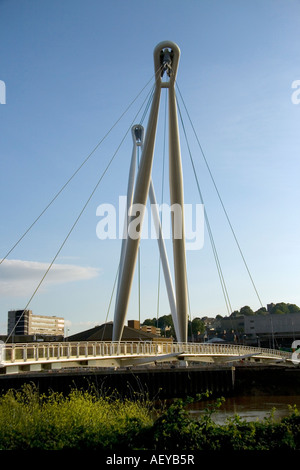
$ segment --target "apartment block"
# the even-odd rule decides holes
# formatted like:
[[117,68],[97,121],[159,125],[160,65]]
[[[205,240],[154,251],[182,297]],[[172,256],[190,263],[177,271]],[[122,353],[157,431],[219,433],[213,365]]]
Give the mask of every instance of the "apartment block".
[[65,325],[64,318],[60,317],[53,316],[49,316],[33,315],[31,310],[13,310],[8,312],[8,335],[12,334],[16,336],[34,335],[55,336],[64,336],[64,329]]

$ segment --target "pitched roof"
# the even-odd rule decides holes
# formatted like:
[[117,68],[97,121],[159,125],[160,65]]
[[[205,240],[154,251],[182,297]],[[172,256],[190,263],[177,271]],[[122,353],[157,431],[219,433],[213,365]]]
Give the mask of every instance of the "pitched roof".
[[[78,333],[68,337],[67,340],[70,341],[112,341],[113,322],[109,322]],[[143,331],[143,330],[131,328],[125,325],[124,328],[121,340],[124,341],[151,341],[156,338],[159,336]]]

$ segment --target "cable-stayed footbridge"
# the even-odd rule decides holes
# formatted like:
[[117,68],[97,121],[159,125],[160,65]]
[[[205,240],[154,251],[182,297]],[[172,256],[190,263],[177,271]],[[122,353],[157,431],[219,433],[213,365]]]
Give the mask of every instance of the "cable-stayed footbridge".
[[[183,364],[198,363],[229,363],[244,360],[256,362],[279,362],[289,360],[290,354],[282,351],[249,347],[240,345],[188,343],[188,328],[189,306],[186,257],[183,177],[178,123],[177,100],[175,89],[177,72],[180,56],[180,48],[170,40],[158,44],[154,50],[155,83],[151,99],[148,123],[146,130],[140,123],[132,125],[133,148],[127,190],[127,209],[124,227],[126,235],[123,240],[118,271],[112,342],[90,342],[32,343],[20,344],[8,342],[2,346],[2,361],[3,371],[10,373],[59,369],[63,367],[124,367],[162,362]],[[149,198],[155,223],[158,246],[177,342],[169,343],[157,340],[152,342],[123,342],[122,337],[138,255],[146,205]],[[161,94],[161,89],[166,89],[168,94],[169,178],[174,276],[173,282],[162,230],[161,221],[158,212],[155,192],[151,174],[152,170]],[[25,311],[45,278],[96,190],[102,180],[103,174],[91,194],[63,243],[59,249],[24,310]],[[213,244],[214,252],[225,298],[228,297],[216,251]],[[77,172],[80,167],[50,203],[45,210],[48,208]],[[212,243],[213,241],[206,213],[205,218]],[[141,159],[137,162],[137,150],[141,150]],[[38,221],[43,212],[25,233]],[[200,196],[201,192],[197,183]]]
[[290,360],[290,353],[281,351],[240,345],[195,343],[140,342],[103,342],[84,341],[78,342],[6,344],[2,351],[2,371],[8,375],[23,372],[31,372],[77,368],[84,368],[105,367],[112,368],[142,366],[161,363],[167,363],[188,366],[188,364],[235,364],[242,361],[256,364],[261,363],[272,364]]

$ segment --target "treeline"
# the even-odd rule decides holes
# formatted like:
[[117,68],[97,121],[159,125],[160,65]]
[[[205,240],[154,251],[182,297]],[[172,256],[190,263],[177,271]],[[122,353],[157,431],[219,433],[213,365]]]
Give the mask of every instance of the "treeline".
[[[229,317],[230,318],[234,318],[242,316],[257,315],[280,314],[279,315],[300,313],[300,308],[295,304],[281,302],[274,304],[269,304],[267,308],[263,307],[254,312],[249,306],[245,306],[238,310],[233,311]],[[164,315],[158,318],[146,319],[143,323],[143,325],[153,326],[161,329],[162,335],[166,337],[176,337],[171,313],[168,315]],[[188,335],[195,335],[202,334],[206,331],[208,317],[204,316],[202,317],[196,317],[192,320],[188,320]],[[215,320],[220,320],[225,317],[216,314]]]
[[[146,319],[143,323],[143,325],[152,326],[162,329],[161,330],[162,335],[166,337],[175,337],[175,331],[173,321],[171,313],[170,315],[165,315],[158,318]],[[200,333],[204,333],[205,329],[205,322],[197,317],[190,321],[189,319],[188,326],[188,334],[194,334],[196,335]]]
[[268,305],[268,309],[263,307],[254,312],[249,306],[244,306],[238,311],[234,311],[229,317],[234,317],[246,315],[258,315],[277,314],[281,314],[300,313],[300,308],[295,304],[281,302],[274,304],[273,303]]

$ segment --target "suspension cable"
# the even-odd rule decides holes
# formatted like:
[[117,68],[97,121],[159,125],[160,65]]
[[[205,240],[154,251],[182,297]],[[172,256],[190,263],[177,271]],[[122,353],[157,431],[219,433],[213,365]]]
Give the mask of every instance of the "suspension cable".
[[[138,317],[139,323],[140,325],[141,313],[141,246],[139,243],[138,252]],[[139,153],[140,147],[138,147],[137,150],[137,159],[138,167],[139,169],[140,161],[140,157]]]
[[44,209],[26,230],[20,238],[16,242],[12,247],[0,261],[0,266],[3,262],[17,246],[23,239],[38,221],[55,201],[73,179],[76,175],[83,167],[100,146],[133,105],[138,98],[153,79],[153,74],[152,77],[140,91],[127,107],[120,116],[106,133],[84,160],[72,175],[67,181],[49,202]]
[[118,277],[118,275],[120,267],[120,262],[116,273],[116,274],[113,286],[112,292],[110,298],[108,307],[106,317],[102,334],[101,341],[103,341],[103,339],[108,318],[111,305],[112,302],[115,289]]
[[231,305],[227,289],[217,251],[209,221],[206,210],[198,178],[196,172],[194,163],[187,136],[186,131],[178,101],[177,100],[177,104],[180,118],[185,137],[192,166],[201,202],[204,207],[204,213],[208,231],[214,256],[221,284],[228,313],[230,314],[232,311]]
[[[139,323],[141,319],[141,249],[139,244],[138,253],[138,313]],[[141,126],[148,112],[153,98],[155,87],[155,85],[153,85],[150,95],[149,99],[146,106],[143,114],[141,118],[140,122]],[[138,147],[137,150],[137,165],[139,169],[140,161],[140,147]]]
[[140,122],[141,126],[148,112],[153,98],[155,87],[155,85],[154,84],[151,90],[149,99],[146,106],[143,114],[141,118]]
[[[103,340],[105,330],[106,326],[113,297],[120,268],[120,263],[119,263],[115,278],[111,295],[108,308],[104,326],[102,334],[102,339],[100,340]],[[145,118],[146,115],[152,100],[154,91],[154,86],[153,86],[150,92],[150,96],[149,98],[143,114],[140,121],[142,123]],[[139,321],[140,319],[140,249],[138,255],[139,256],[138,260],[139,266],[138,282],[138,286],[139,294],[138,292],[139,298]],[[139,154],[138,155],[138,165],[139,163]],[[138,151],[139,153],[139,148],[138,147]]]
[[96,184],[91,193],[80,212],[68,233],[55,255],[33,293],[19,318],[14,327],[8,336],[5,342],[7,342],[10,337],[13,333],[28,307],[42,284],[53,265],[58,256],[66,243],[78,222],[99,186],[102,180],[107,172],[119,150],[125,139],[128,133],[131,129],[147,98],[148,98],[149,92],[142,105],[136,114],[130,126],[127,130],[121,141],[107,165]]
[[[144,120],[149,109],[153,97],[155,86],[154,84],[152,88],[150,91],[150,93],[148,93],[149,97],[149,98],[142,116],[140,122],[142,123]],[[119,263],[112,291],[108,308],[106,317],[105,324],[107,322],[111,305],[114,293],[119,272],[120,268],[120,263]],[[105,327],[104,327],[102,335],[102,341],[104,335]],[[139,290],[140,288],[140,280],[139,282]],[[139,295],[140,297],[140,292]]]
[[218,189],[207,160],[193,124],[185,103],[184,101],[177,82],[176,83],[177,87],[182,101],[195,136],[208,171],[220,202],[228,223],[241,256],[248,274],[251,282],[256,294],[260,304],[262,308],[263,305],[257,289],[247,263],[236,235],[233,227],[230,221],[228,214],[221,197],[220,193]]

